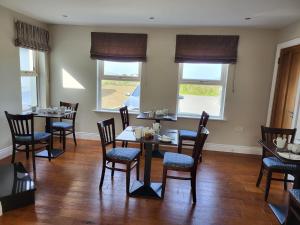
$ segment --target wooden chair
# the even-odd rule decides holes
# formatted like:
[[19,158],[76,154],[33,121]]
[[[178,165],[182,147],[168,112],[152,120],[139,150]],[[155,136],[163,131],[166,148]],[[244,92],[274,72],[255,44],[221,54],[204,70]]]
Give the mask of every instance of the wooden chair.
[[[267,172],[267,176],[265,192],[264,197],[265,201],[267,201],[271,183],[272,180],[280,181],[284,181],[284,189],[287,190],[287,182],[292,182],[292,180],[288,180],[288,174],[293,174],[294,170],[299,170],[300,168],[295,165],[291,164],[284,163],[282,162],[274,156],[269,155],[266,149],[262,148],[262,155],[261,166],[259,174],[256,185],[258,188],[260,184],[265,169]],[[262,140],[266,142],[271,142],[278,137],[285,137],[288,143],[293,143],[296,133],[296,129],[291,129],[273,128],[269,127],[261,126],[261,130]],[[272,175],[274,173],[280,173],[284,174],[284,179],[277,178],[273,178]]]
[[289,191],[289,206],[287,218],[284,224],[287,225],[299,225],[300,223],[300,189],[293,189]]
[[[60,119],[60,121],[56,121],[52,123],[52,134],[60,137],[60,143],[62,139],[63,141],[63,148],[65,151],[66,143],[66,136],[72,134],[73,134],[73,139],[76,146],[77,144],[75,130],[75,123],[77,111],[79,104],[80,103],[74,103],[60,102],[60,106],[62,107],[66,107],[66,109],[74,111],[74,113],[66,116]],[[64,121],[67,120],[71,121],[71,123],[69,122]]]
[[[124,106],[119,109],[121,117],[122,125],[123,130],[124,130],[130,125],[129,120],[129,115],[127,106]],[[122,143],[122,147],[126,147],[127,149],[128,143],[128,142],[123,141]],[[141,153],[142,155],[143,147],[143,143],[140,143],[140,147]]]
[[[99,190],[102,190],[103,183],[106,169],[111,169],[111,177],[115,176],[114,175],[114,171],[126,172],[126,191],[129,195],[130,177],[130,171],[136,166],[136,171],[137,181],[139,178],[139,174],[140,154],[140,150],[136,148],[128,148],[116,147],[115,136],[115,125],[114,118],[110,118],[112,119],[105,120],[97,123],[100,135],[102,148],[102,159],[103,157],[102,170],[101,179],[100,181]],[[126,169],[116,168],[115,167],[116,162],[117,163],[126,165]],[[108,151],[106,149],[108,145],[112,145],[112,148]],[[107,165],[111,162],[111,167]]]
[[[32,160],[34,179],[36,179],[36,170],[35,157],[35,153],[38,149],[35,148],[36,144],[41,144],[48,149],[48,160],[51,161],[50,149],[51,143],[51,134],[44,132],[34,132],[34,118],[33,114],[23,115],[16,115],[10,114],[5,110],[6,117],[8,121],[11,133],[12,139],[12,143],[13,149],[11,162],[14,163],[15,161],[15,157],[16,151],[21,151],[26,152],[26,158],[28,161],[30,150],[32,153]],[[30,148],[31,145],[31,150]]]
[[[178,153],[182,153],[182,146],[194,146],[194,144],[184,143],[184,141],[190,141],[195,142],[197,134],[197,131],[185,130],[179,130],[178,150]],[[198,127],[202,126],[206,127],[207,123],[209,119],[209,114],[204,111],[203,111],[199,122]],[[199,158],[200,163],[202,160],[202,153]]]
[[[166,182],[166,178],[185,180],[191,180],[191,185],[193,200],[194,204],[196,201],[196,178],[198,162],[199,158],[202,153],[203,147],[209,132],[205,127],[201,125],[198,129],[194,146],[193,151],[192,157],[184,154],[166,152],[164,156],[163,165],[163,175],[162,194],[162,198],[164,197]],[[167,174],[168,170],[187,172],[190,173],[190,177],[184,177],[170,176]]]

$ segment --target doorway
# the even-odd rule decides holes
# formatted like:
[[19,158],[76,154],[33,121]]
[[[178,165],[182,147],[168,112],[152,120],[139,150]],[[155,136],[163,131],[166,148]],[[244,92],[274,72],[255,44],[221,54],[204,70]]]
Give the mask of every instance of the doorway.
[[278,64],[277,76],[273,102],[271,118],[270,125],[271,127],[286,128],[290,128],[298,123],[298,121],[295,122],[295,118],[293,117],[300,118],[298,115],[299,96],[298,98],[299,90],[298,86],[300,75],[300,45],[296,45],[288,48],[281,49]]

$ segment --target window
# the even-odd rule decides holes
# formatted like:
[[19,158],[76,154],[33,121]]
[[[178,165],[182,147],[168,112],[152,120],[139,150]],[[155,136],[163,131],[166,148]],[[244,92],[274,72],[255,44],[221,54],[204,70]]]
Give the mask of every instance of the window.
[[223,118],[224,110],[224,102],[225,98],[228,64],[216,64],[194,63],[180,63],[179,66],[179,76],[178,99],[178,114],[184,116],[200,116],[203,110],[204,110],[210,114],[210,116],[217,118]]
[[37,90],[37,82],[36,61],[36,52],[32,50],[23,48],[19,48],[20,62],[21,83],[22,105],[22,110],[24,111],[28,110],[33,106],[37,106],[38,99]]
[[140,105],[140,97],[141,89],[140,85],[141,69],[141,62],[125,62],[103,61],[98,61],[98,65],[97,102],[97,109],[104,110],[117,110],[123,106],[127,106],[129,110],[134,111],[139,111]]

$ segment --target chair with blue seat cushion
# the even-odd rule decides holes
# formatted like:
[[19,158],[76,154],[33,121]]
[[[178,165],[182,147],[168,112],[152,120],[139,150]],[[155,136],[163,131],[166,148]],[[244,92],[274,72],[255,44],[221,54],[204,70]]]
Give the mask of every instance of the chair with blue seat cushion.
[[[198,162],[199,158],[202,153],[203,147],[207,138],[209,131],[205,127],[201,125],[198,129],[193,150],[192,157],[184,154],[167,152],[164,156],[163,165],[163,171],[162,198],[164,197],[166,184],[166,178],[185,180],[191,180],[191,186],[193,198],[193,202],[196,203],[196,178]],[[190,177],[184,177],[172,176],[168,175],[168,170],[176,171],[180,171],[190,173]]]
[[65,109],[73,111],[73,113],[65,116],[66,117],[61,118],[60,121],[56,121],[52,122],[52,134],[59,137],[60,142],[63,141],[63,148],[65,151],[66,143],[66,136],[72,134],[75,145],[77,145],[75,129],[76,116],[79,104],[80,103],[74,103],[60,102],[60,107],[65,107]]
[[287,225],[299,225],[300,223],[300,189],[293,189],[289,191],[289,203],[288,214],[286,220],[284,224]]
[[[140,149],[134,148],[116,147],[115,134],[115,125],[114,118],[110,118],[112,119],[105,120],[97,123],[100,135],[102,148],[102,160],[103,158],[102,166],[102,170],[100,182],[99,186],[99,190],[102,190],[106,168],[111,170],[111,177],[115,176],[114,175],[114,171],[126,172],[126,191],[129,195],[130,177],[130,173],[132,169],[136,167],[136,171],[137,181],[139,178],[139,173],[140,153],[141,153]],[[120,168],[116,168],[115,166],[116,162],[118,164],[126,164],[126,169]],[[110,150],[106,150],[108,145],[112,145],[112,148]],[[111,166],[108,165],[111,164]]]
[[[284,182],[284,189],[287,190],[287,182],[294,182],[288,179],[288,174],[292,174],[300,169],[299,166],[294,165],[281,162],[280,160],[273,156],[271,156],[265,148],[262,148],[262,157],[260,170],[256,185],[258,188],[260,184],[263,174],[266,169],[267,173],[267,177],[265,190],[264,197],[265,201],[267,201],[269,193],[271,182],[273,180],[280,181]],[[273,140],[279,137],[285,137],[288,143],[293,143],[295,138],[296,129],[292,129],[274,128],[269,127],[261,126],[261,133],[263,142],[273,143]],[[284,179],[278,178],[273,178],[272,175],[274,173],[279,173],[284,175]]]
[[[35,144],[40,144],[47,148],[48,152],[48,158],[51,162],[50,148],[51,144],[51,134],[44,132],[34,132],[34,119],[33,114],[23,115],[16,115],[10,114],[5,110],[6,117],[8,121],[11,133],[12,139],[13,149],[11,162],[14,163],[15,161],[15,157],[16,151],[25,151],[27,160],[29,159],[29,152],[32,151],[32,163],[33,167],[34,179],[36,179],[35,151],[39,150],[35,148]],[[29,148],[31,145],[31,149]]]
[[[194,146],[194,143],[186,143],[186,141],[195,142],[197,134],[197,131],[187,130],[179,130],[178,150],[178,153],[182,153],[182,147],[185,146]],[[209,114],[204,111],[203,111],[200,118],[198,126],[198,129],[201,125],[202,126],[206,127],[209,117]],[[199,158],[200,163],[202,160],[202,153]]]

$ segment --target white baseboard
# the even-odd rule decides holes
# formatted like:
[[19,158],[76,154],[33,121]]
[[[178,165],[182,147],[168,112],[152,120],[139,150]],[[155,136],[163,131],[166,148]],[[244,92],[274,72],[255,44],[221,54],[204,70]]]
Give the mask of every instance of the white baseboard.
[[[252,146],[230,145],[226,144],[206,143],[204,148],[205,150],[214,151],[226,152],[237,153],[246,154],[261,155],[262,149],[261,151],[261,147],[253,146]],[[100,140],[99,134],[95,133],[83,132],[76,132],[76,136],[78,139],[95,140]],[[67,136],[70,138],[72,138],[72,136]]]
[[0,159],[2,159],[11,155],[12,153],[12,146],[7,146],[9,147],[6,147],[2,149],[0,149]]

